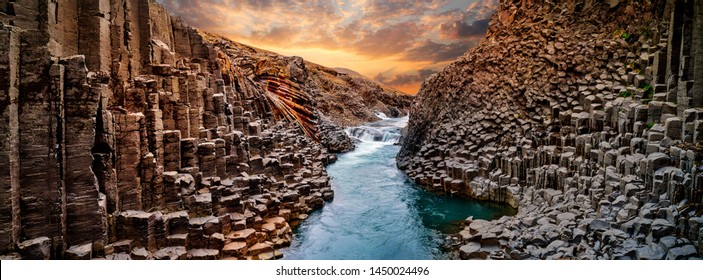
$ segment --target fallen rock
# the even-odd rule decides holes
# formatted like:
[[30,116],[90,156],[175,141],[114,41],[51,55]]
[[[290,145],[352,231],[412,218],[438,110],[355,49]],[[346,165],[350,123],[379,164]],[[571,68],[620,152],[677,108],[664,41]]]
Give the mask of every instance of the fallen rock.
[[23,259],[36,260],[48,260],[51,256],[51,240],[47,237],[40,237],[34,239],[28,240],[23,242],[18,245],[18,250]]

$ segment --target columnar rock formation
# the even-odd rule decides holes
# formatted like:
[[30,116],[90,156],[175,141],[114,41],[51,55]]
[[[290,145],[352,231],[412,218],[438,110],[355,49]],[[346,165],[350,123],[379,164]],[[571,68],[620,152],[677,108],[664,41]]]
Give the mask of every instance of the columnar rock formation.
[[398,166],[417,182],[432,189],[482,200],[505,203],[518,208],[518,215],[494,221],[467,219],[467,226],[454,240],[461,258],[485,258],[672,259],[700,258],[703,248],[703,113],[702,16],[703,2],[690,0],[644,1],[506,1],[492,17],[487,37],[457,61],[426,80],[412,109],[408,131],[398,158]]
[[[116,259],[132,258],[143,259],[272,258],[281,256],[276,249],[287,244],[292,234],[288,222],[305,218],[307,213],[334,197],[323,165],[337,159],[326,148],[304,135],[300,128],[282,122],[265,97],[268,92],[258,81],[257,73],[246,73],[234,61],[246,58],[236,57],[207,41],[203,35],[166,11],[152,0],[18,0],[0,2],[0,255],[25,258]],[[311,86],[285,75],[282,80],[307,94]],[[309,103],[295,105],[311,112],[313,118],[320,114],[312,97]],[[324,125],[321,132],[326,134],[332,125]]]

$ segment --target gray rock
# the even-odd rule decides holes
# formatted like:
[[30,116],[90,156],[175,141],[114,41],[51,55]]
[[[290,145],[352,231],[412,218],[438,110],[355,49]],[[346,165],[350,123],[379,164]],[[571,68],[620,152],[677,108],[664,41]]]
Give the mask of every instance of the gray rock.
[[663,259],[666,253],[662,247],[660,245],[656,244],[653,244],[649,245],[644,245],[636,249],[636,255],[637,259],[644,260],[659,260]]
[[613,258],[616,259],[622,260],[629,259],[637,259],[637,255],[636,250],[638,245],[636,241],[631,239],[626,239],[625,241],[613,250]]
[[575,221],[576,215],[570,212],[563,212],[565,213],[561,213],[556,216],[556,223],[559,224],[564,221]]
[[676,247],[671,249],[667,252],[666,259],[671,260],[684,260],[694,256],[698,255],[698,253],[694,245],[690,244],[685,245],[680,247]]
[[140,247],[138,248],[134,248],[130,254],[131,258],[135,260],[145,260],[149,258],[149,253],[144,247]]
[[126,253],[117,253],[113,254],[110,254],[106,256],[106,259],[109,260],[132,260],[130,254]]
[[23,259],[38,260],[48,260],[51,256],[51,240],[47,237],[40,237],[34,239],[28,240],[23,242],[18,245],[18,251]]
[[651,226],[651,233],[654,238],[660,238],[674,233],[675,229],[674,225],[667,220],[663,219],[655,219]]
[[469,242],[468,244],[464,245],[459,248],[460,258],[467,260],[465,259],[479,258],[480,256],[481,244],[476,242]]
[[517,260],[521,260],[528,259],[530,256],[530,254],[526,252],[522,251],[514,250],[509,254],[512,259]]
[[670,250],[671,248],[676,247],[677,243],[676,237],[672,236],[665,236],[660,239],[658,244],[666,251]]
[[188,258],[192,260],[214,260],[218,258],[219,256],[219,251],[214,249],[192,249],[188,251]]
[[610,224],[608,221],[600,219],[596,219],[590,222],[588,229],[591,231],[605,230],[610,228]]
[[154,258],[158,260],[182,260],[187,258],[187,251],[185,247],[180,246],[177,246],[173,247],[169,247],[163,248],[159,250],[154,254]]
[[567,243],[561,240],[556,240],[552,242],[546,247],[544,251],[544,255],[549,255],[557,253],[557,250],[566,246],[568,244]]
[[65,252],[64,256],[66,259],[73,260],[88,260],[92,258],[92,243],[88,243],[82,245],[72,246]]

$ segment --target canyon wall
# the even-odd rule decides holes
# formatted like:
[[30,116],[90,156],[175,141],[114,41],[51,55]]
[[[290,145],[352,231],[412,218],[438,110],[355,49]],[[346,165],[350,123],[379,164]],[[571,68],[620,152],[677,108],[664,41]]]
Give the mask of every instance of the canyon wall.
[[703,248],[703,114],[702,16],[703,2],[690,0],[643,1],[516,1],[504,0],[493,16],[485,39],[441,72],[430,77],[425,81],[411,110],[409,125],[398,158],[398,166],[417,182],[430,189],[485,201],[499,202],[518,208],[518,215],[491,221],[466,219],[466,229],[452,239],[461,258],[534,259],[675,259],[699,258]]
[[[268,259],[282,256],[276,249],[288,244],[293,234],[288,222],[306,218],[307,213],[334,197],[324,167],[337,158],[315,139],[328,139],[320,135],[334,134],[333,140],[351,145],[334,123],[318,123],[317,116],[323,115],[308,87],[289,76],[275,76],[281,84],[296,88],[300,103],[292,104],[294,113],[307,112],[308,127],[282,115],[275,109],[283,93],[266,86],[255,73],[247,73],[233,61],[247,59],[223,52],[224,45],[217,46],[152,0],[19,0],[0,2],[0,254],[7,258],[130,259],[196,259],[233,258]],[[280,58],[282,64],[299,63],[301,59]]]

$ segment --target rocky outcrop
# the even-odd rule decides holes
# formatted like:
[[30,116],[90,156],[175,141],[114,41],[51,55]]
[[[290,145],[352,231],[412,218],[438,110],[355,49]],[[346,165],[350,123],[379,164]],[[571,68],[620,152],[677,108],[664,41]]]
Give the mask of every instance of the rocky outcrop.
[[335,124],[345,126],[355,126],[367,122],[379,120],[376,113],[382,113],[390,117],[406,116],[414,97],[384,86],[358,75],[352,75],[306,61],[299,57],[285,57],[275,53],[255,48],[207,33],[203,33],[208,40],[220,48],[232,58],[232,63],[242,69],[242,73],[256,80],[265,80],[271,76],[277,77],[284,76],[297,83],[303,91],[310,93],[320,114],[331,120]]
[[398,166],[417,182],[431,189],[467,196],[479,200],[499,202],[518,208],[518,215],[493,221],[467,219],[465,229],[453,239],[460,258],[533,259],[678,259],[699,258],[703,248],[703,229],[700,224],[703,206],[703,130],[703,105],[700,101],[703,67],[700,63],[701,2],[697,1],[502,1],[499,10],[493,15],[486,38],[458,60],[424,82],[410,115],[409,125],[398,158]]
[[[334,197],[323,165],[336,161],[336,156],[315,140],[318,135],[306,135],[308,126],[293,125],[272,108],[281,93],[270,91],[261,80],[247,72],[238,61],[248,59],[228,52],[227,42],[212,44],[199,32],[173,17],[153,0],[107,0],[29,1],[20,0],[1,3],[0,8],[0,254],[36,259],[56,258],[79,259],[198,259],[231,258],[268,259],[282,257],[277,249],[288,244],[293,236],[289,222],[305,218],[307,213]],[[285,84],[297,88],[300,103],[288,104],[296,116],[307,111],[308,125],[316,123],[315,96],[298,76],[314,77],[316,73],[300,73],[294,68],[290,76],[275,76]],[[281,58],[283,62],[304,66],[300,59]],[[316,133],[327,133],[326,127],[314,127]]]

